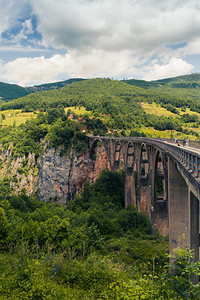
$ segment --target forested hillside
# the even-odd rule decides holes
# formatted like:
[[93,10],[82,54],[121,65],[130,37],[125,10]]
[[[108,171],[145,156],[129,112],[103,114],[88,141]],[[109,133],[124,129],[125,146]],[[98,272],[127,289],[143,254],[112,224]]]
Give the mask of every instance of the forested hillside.
[[27,90],[25,88],[18,86],[20,85],[11,84],[0,82],[0,100],[11,101],[9,100],[20,98],[18,97],[22,97],[28,94]]
[[187,75],[179,76],[172,78],[161,79],[159,80],[153,81],[137,80],[133,79],[127,80],[122,80],[125,82],[129,84],[144,88],[150,88],[155,87],[153,88],[159,87],[161,86],[165,88],[167,85],[167,87],[182,88],[199,88],[200,86],[200,74],[194,73],[193,74]]
[[26,87],[22,87],[16,84],[10,84],[2,82],[0,82],[0,100],[8,102],[9,101],[28,95],[28,94],[40,91],[42,91],[54,89],[58,89],[74,82],[78,82],[83,80],[85,79],[78,78],[74,78],[76,79],[71,79],[57,82],[44,84],[34,86]]
[[[60,89],[34,93],[22,98],[17,99],[0,105],[2,111],[10,109],[21,109],[25,112],[37,112],[35,111],[45,112],[56,107],[61,106],[65,108],[70,107],[83,107],[90,114],[101,119],[104,125],[111,130],[116,129],[120,131],[122,135],[128,135],[133,132],[149,136],[155,136],[172,137],[178,134],[179,138],[185,135],[192,139],[199,138],[199,133],[200,93],[198,89],[175,89],[166,85],[166,88],[161,87],[146,89],[140,88],[126,83],[108,79],[93,79],[68,85]],[[162,114],[149,113],[145,108],[146,103],[153,107],[161,108]]]
[[50,83],[49,83],[38,85],[27,87],[26,86],[26,90],[30,93],[41,91],[51,90],[54,89],[58,89],[74,82],[77,82],[85,80],[86,79],[77,78],[74,78],[66,80]]

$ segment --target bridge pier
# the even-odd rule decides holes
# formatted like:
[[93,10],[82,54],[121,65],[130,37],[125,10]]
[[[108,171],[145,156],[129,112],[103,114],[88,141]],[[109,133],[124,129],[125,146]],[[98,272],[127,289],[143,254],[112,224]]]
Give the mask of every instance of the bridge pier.
[[135,182],[134,171],[132,167],[127,167],[125,171],[125,207],[127,207],[129,205],[137,207],[136,206],[136,199],[135,186]]
[[190,215],[191,233],[191,237],[190,241],[191,245],[191,249],[194,249],[194,260],[197,261],[199,260],[199,201],[191,191],[190,192]]
[[151,188],[149,185],[148,179],[140,179],[140,183],[138,187],[138,203],[137,208],[139,212],[144,212],[151,220]]
[[169,229],[168,207],[168,186],[167,182],[168,178],[167,174],[166,161],[165,156],[159,151],[154,151],[154,156],[153,160],[152,173],[153,176],[152,181],[152,217],[151,221],[152,225],[152,233],[154,233],[158,230],[161,235],[166,236],[169,234],[168,227]]
[[168,177],[169,197],[169,251],[173,253],[173,249],[178,247],[180,248],[185,247],[186,244],[190,249],[194,249],[195,253],[193,254],[195,255],[194,260],[197,261],[199,260],[199,201],[196,197],[191,191],[185,180],[179,171],[175,162],[171,159],[169,159]]

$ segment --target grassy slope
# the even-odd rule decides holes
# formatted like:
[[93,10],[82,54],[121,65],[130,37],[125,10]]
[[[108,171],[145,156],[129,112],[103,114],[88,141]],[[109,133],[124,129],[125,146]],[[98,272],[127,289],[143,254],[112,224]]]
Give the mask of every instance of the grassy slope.
[[4,120],[1,116],[0,119],[0,124],[4,126],[13,126],[14,124],[17,126],[18,126],[26,122],[26,120],[28,120],[32,118],[35,118],[37,115],[32,112],[22,112],[22,110],[8,110],[0,112],[0,117],[2,113],[3,115],[4,113],[5,118]]

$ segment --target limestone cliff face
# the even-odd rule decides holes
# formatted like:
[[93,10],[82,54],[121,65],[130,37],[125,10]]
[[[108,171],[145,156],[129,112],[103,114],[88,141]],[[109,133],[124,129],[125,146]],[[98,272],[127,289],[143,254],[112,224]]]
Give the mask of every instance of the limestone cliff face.
[[10,178],[10,184],[13,191],[13,194],[16,194],[20,192],[24,189],[26,190],[26,194],[29,195],[36,193],[38,186],[38,165],[36,164],[35,155],[30,153],[27,157],[18,157],[16,158],[12,157],[11,150],[9,149],[4,149],[1,151],[0,158],[0,178],[6,177]]
[[89,151],[83,152],[85,153],[77,154],[71,149],[70,153],[66,156],[60,156],[59,151],[55,151],[55,149],[47,149],[41,158],[40,164],[40,168],[38,180],[38,192],[39,200],[47,201],[52,200],[56,200],[61,203],[64,204],[77,193],[79,193],[83,187],[84,181],[94,182],[104,168],[109,168],[109,164],[107,156],[105,151],[103,147],[98,147],[96,155],[96,160],[94,161],[89,158]]
[[10,184],[13,190],[13,194],[17,194],[25,189],[27,195],[35,194],[37,193],[39,200],[48,202],[50,200],[56,200],[61,203],[64,204],[77,193],[79,193],[83,187],[84,181],[94,182],[104,168],[110,169],[107,155],[103,147],[96,148],[96,160],[94,161],[89,158],[89,150],[86,151],[80,154],[75,153],[75,152],[72,148],[67,156],[60,156],[60,150],[51,149],[47,149],[37,162],[34,154],[31,154],[27,157],[21,157],[13,158],[10,149],[2,151],[0,155],[0,177],[2,178],[6,176],[11,179]]

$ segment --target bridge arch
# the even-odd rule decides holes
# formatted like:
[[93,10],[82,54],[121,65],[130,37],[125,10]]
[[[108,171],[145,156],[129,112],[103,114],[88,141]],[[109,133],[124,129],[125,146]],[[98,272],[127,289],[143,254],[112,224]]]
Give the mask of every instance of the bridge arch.
[[160,150],[156,150],[156,155],[154,173],[155,171],[154,178],[154,182],[155,186],[154,191],[154,196],[153,198],[155,202],[162,201],[167,201],[166,183],[167,179],[166,177],[167,175],[165,171],[164,165],[164,161],[165,157],[162,156],[164,156]]
[[136,169],[135,166],[136,161],[135,158],[135,144],[132,142],[128,142],[126,154],[126,160],[125,164],[127,168],[133,168],[134,170]]
[[90,141],[90,159],[95,160],[96,160],[96,150],[98,146],[103,146],[106,154],[106,160],[108,160],[110,165],[110,169],[111,167],[111,161],[110,156],[111,156],[110,152],[110,148],[108,143],[109,142],[104,140],[99,137],[95,137],[95,139],[91,140]]
[[139,158],[137,170],[138,183],[137,194],[137,207],[138,211],[143,211],[151,220],[151,190],[150,169],[150,163],[149,150],[146,143],[141,143],[138,150],[139,152]]
[[148,178],[149,170],[149,158],[148,153],[147,146],[144,142],[143,144],[142,142],[140,150],[139,165],[139,179],[146,179]]
[[124,163],[122,156],[122,145],[121,141],[117,140],[115,143],[114,148],[114,171],[116,171],[120,169]]
[[168,181],[167,162],[167,158],[163,152],[159,149],[156,149],[155,154],[155,158],[154,165],[152,171],[153,171],[152,178],[153,178],[152,183],[152,212],[151,216],[152,220],[152,230],[154,233],[156,229],[159,228],[162,235],[168,235],[168,223],[169,225],[168,216]]
[[135,144],[132,142],[128,142],[127,146],[126,144],[125,147],[124,161],[125,171],[125,207],[127,207],[129,205],[137,206],[136,201],[135,173],[136,167],[135,147]]
[[96,157],[96,148],[98,145],[99,144],[103,145],[103,143],[101,139],[99,138],[97,138],[93,140],[92,143],[92,144],[90,148],[90,158],[94,160]]

